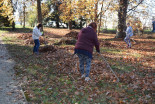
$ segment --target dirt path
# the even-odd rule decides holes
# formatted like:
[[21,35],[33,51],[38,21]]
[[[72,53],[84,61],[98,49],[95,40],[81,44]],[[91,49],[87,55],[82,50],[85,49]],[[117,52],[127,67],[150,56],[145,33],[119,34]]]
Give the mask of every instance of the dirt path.
[[8,54],[8,53],[5,46],[2,42],[0,38],[0,104],[26,104],[21,90],[19,85],[18,81],[15,80],[14,72],[13,68],[15,63]]

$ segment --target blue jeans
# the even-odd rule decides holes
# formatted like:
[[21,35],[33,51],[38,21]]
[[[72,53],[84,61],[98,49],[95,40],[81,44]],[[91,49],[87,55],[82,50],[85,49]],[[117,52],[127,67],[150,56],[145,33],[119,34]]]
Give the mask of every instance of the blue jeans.
[[83,76],[84,72],[84,66],[86,63],[86,70],[85,68],[86,74],[85,78],[86,77],[90,77],[89,76],[91,65],[91,61],[92,59],[85,55],[81,54],[77,54],[79,58],[80,66],[79,64],[80,68],[80,71]]
[[129,47],[131,47],[130,36],[128,37],[127,35],[124,39],[124,40],[128,46]]
[[34,54],[35,53],[40,53],[38,52],[40,44],[39,39],[35,39],[34,41],[35,45],[33,49]]

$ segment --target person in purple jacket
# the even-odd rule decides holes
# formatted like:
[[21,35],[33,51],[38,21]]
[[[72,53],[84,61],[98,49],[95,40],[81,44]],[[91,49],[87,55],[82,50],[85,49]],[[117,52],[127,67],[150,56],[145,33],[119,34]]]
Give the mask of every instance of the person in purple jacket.
[[[100,53],[99,44],[96,32],[97,30],[97,24],[95,22],[91,22],[93,23],[90,23],[88,27],[84,28],[80,31],[78,35],[78,39],[75,45],[74,54],[77,54],[79,58],[80,66],[80,71],[82,75],[81,77],[84,78],[85,76],[85,81],[89,81],[90,80],[89,76],[91,65],[92,55],[94,46],[96,47],[96,51],[99,53]],[[84,64],[86,64],[85,72],[84,70]]]

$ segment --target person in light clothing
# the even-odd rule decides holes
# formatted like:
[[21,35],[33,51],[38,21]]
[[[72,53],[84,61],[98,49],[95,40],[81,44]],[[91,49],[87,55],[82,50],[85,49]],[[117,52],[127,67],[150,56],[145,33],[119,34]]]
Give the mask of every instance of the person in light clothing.
[[39,39],[40,36],[43,35],[43,31],[42,33],[40,30],[42,26],[43,25],[39,23],[39,25],[38,23],[36,27],[34,27],[32,37],[34,41],[35,45],[34,44],[33,52],[34,54],[38,54],[40,52],[38,52],[40,44]]
[[124,39],[125,43],[126,41],[127,47],[131,48],[131,46],[130,37],[133,36],[133,31],[131,25],[130,27],[130,23],[127,23],[126,36]]

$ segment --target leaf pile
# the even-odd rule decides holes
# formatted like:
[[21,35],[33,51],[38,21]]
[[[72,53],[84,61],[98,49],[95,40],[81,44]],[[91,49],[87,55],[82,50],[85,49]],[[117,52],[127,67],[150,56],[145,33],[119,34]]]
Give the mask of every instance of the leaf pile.
[[65,38],[67,37],[63,37],[59,42],[54,43],[54,45],[64,45],[62,44],[71,45],[75,45],[76,41],[74,38],[69,37]]
[[43,47],[41,47],[39,48],[39,52],[49,52],[47,51],[53,52],[57,51],[55,47],[51,45],[47,45]]
[[72,31],[68,33],[64,36],[67,37],[71,37],[75,39],[77,39],[78,36],[78,32],[76,31]]
[[78,32],[76,31],[72,31],[70,32],[65,35],[64,34],[64,38],[63,36],[60,41],[53,44],[57,45],[61,45],[63,44],[70,45],[75,45],[78,35]]
[[[24,40],[24,44],[29,45],[30,44],[34,44],[34,40],[32,38],[32,34],[30,33],[23,33],[25,34],[20,34],[18,37],[18,39],[20,39]],[[46,42],[49,41],[42,36],[39,37],[40,44],[48,43]]]

